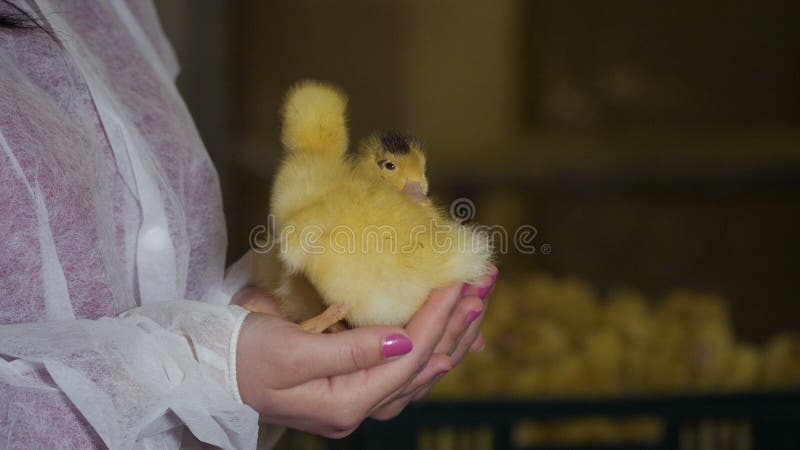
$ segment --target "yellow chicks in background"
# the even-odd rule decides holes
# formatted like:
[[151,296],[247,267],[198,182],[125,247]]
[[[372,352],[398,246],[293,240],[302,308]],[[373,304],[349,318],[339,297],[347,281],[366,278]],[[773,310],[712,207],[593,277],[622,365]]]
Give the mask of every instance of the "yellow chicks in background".
[[[800,337],[787,333],[778,335],[763,348],[736,339],[725,300],[718,296],[678,289],[656,302],[631,289],[612,290],[603,298],[598,298],[591,287],[576,278],[558,279],[542,273],[533,273],[516,279],[506,278],[496,286],[483,325],[491,358],[468,360],[458,377],[446,376],[433,393],[446,392],[450,395],[544,396],[711,392],[800,386]],[[481,380],[490,373],[503,382]],[[491,391],[481,390],[490,385]]]
[[[653,300],[631,289],[612,290],[601,299],[588,284],[572,277],[559,279],[540,272],[513,278],[507,277],[496,285],[482,327],[488,344],[485,351],[465,359],[461,366],[444,377],[431,393],[445,398],[482,396],[525,398],[700,393],[793,388],[800,386],[800,336],[789,333],[779,334],[763,348],[735,339],[726,301],[718,296],[678,289],[661,299]],[[581,443],[604,444],[657,441],[665,425],[657,418],[644,417],[622,420],[597,417],[568,420],[547,420],[521,423],[515,428],[514,439],[517,446],[577,445]]]
[[610,329],[617,337],[617,342],[620,347],[618,374],[620,383],[625,383],[624,389],[634,392],[640,392],[644,390],[649,350],[648,346],[653,332],[654,320],[650,306],[646,298],[637,292],[627,289],[619,289],[611,292],[608,296],[600,312],[600,326]]
[[[384,324],[404,325],[424,301],[432,289],[454,282],[474,280],[488,271],[492,255],[488,237],[455,222],[428,202],[424,156],[418,143],[397,133],[376,135],[351,154],[347,154],[346,99],[340,91],[318,82],[305,82],[290,90],[283,108],[282,140],[286,151],[273,185],[271,208],[281,249],[278,256],[288,277],[303,275],[316,290],[327,308],[309,328],[319,332],[343,317],[353,326]],[[287,299],[293,298],[290,292],[285,292]]]
[[769,386],[781,388],[796,387],[800,384],[800,334],[792,333],[781,333],[776,336],[767,344],[764,357],[764,371],[765,383]]
[[[722,389],[730,391],[742,391],[758,385],[762,374],[762,368],[764,365],[764,358],[763,353],[755,346],[751,344],[742,343],[736,345],[727,367],[727,376],[723,378]],[[800,383],[800,372],[795,378],[795,384]],[[764,385],[770,386],[765,373]]]
[[727,371],[733,354],[735,343],[726,306],[722,298],[685,291],[676,291],[665,298],[657,308],[654,333],[648,350],[650,354],[645,385],[657,391],[679,392],[690,391],[707,391],[721,388],[726,377],[731,376]]

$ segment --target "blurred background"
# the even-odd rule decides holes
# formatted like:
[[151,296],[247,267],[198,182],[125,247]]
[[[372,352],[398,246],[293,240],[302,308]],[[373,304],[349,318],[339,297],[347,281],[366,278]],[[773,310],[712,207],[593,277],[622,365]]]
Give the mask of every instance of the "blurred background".
[[[474,203],[477,223],[502,226],[511,232],[526,224],[536,228],[531,252],[510,251],[499,258],[501,276],[484,324],[490,347],[445,377],[435,393],[439,398],[622,395],[786,389],[800,383],[800,270],[798,265],[800,218],[800,7],[795,1],[753,2],[636,1],[369,1],[156,0],[163,24],[183,65],[178,84],[221,175],[229,233],[229,262],[247,251],[249,230],[267,220],[270,182],[280,153],[278,108],[288,85],[307,77],[340,85],[350,95],[351,137],[355,142],[374,129],[402,129],[422,138],[427,146],[431,192],[441,205],[463,197]],[[621,439],[637,425],[580,422],[576,424],[535,424],[515,430],[515,438],[529,444],[577,434],[579,439]],[[639,437],[659,432],[659,421],[644,422]],[[294,435],[293,447],[317,445]]]

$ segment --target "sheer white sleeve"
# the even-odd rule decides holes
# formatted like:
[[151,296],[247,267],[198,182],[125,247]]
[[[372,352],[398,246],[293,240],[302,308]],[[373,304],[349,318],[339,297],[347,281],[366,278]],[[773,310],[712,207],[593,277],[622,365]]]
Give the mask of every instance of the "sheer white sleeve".
[[217,174],[173,81],[175,66],[150,2],[119,0],[28,0],[15,2],[50,31],[0,29],[0,377],[0,448],[193,448],[205,443],[224,448],[255,448],[258,428],[258,414],[239,400],[236,379],[236,344],[246,311],[227,304],[231,297],[222,286],[227,238]]
[[93,448],[99,440],[109,448],[135,448],[156,444],[178,449],[184,437],[184,425],[198,440],[223,448],[256,448],[257,413],[239,401],[235,370],[236,338],[247,311],[235,306],[217,306],[191,301],[175,301],[137,308],[114,318],[0,326],[0,435],[11,448]]

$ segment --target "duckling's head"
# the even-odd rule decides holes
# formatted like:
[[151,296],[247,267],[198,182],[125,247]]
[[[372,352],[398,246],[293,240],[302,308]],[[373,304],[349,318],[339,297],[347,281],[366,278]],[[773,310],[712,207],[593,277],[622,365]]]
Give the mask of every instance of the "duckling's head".
[[423,204],[431,204],[427,197],[428,187],[428,182],[425,172],[426,162],[421,143],[417,140],[394,131],[382,131],[372,135],[363,142],[357,150],[354,160],[357,168],[365,173],[378,177],[394,186],[417,202]]

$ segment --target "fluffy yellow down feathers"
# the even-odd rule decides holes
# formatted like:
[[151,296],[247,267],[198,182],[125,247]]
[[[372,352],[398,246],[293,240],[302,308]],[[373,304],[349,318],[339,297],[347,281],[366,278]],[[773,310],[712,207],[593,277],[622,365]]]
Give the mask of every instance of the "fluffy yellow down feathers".
[[[485,235],[455,222],[427,201],[416,201],[395,183],[380,176],[377,168],[395,170],[394,165],[379,160],[375,170],[367,169],[373,164],[361,164],[347,153],[346,98],[338,89],[308,80],[289,90],[283,109],[282,139],[285,149],[285,156],[277,172],[272,192],[271,209],[281,250],[278,255],[288,280],[304,275],[320,296],[294,295],[291,282],[284,281],[279,291],[283,310],[311,310],[315,308],[291,303],[323,301],[327,307],[335,306],[352,326],[384,324],[404,325],[424,301],[432,289],[457,281],[471,281],[487,272],[491,258],[490,243]],[[403,164],[402,157],[412,154],[411,147],[401,139],[391,139],[384,150],[398,157],[397,164]],[[415,181],[408,179],[406,188],[414,184],[417,196],[424,197]],[[427,179],[422,190],[427,191]]]

